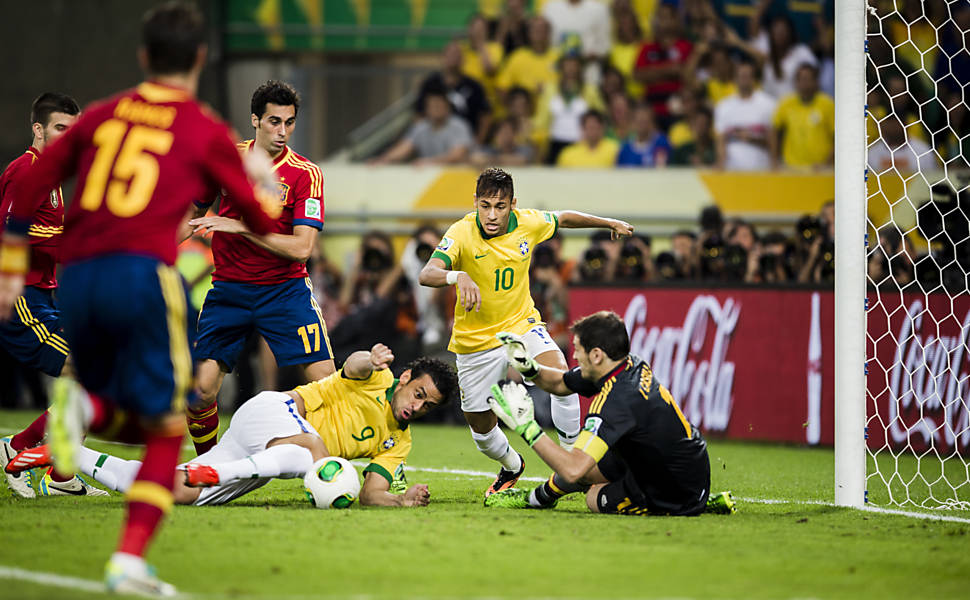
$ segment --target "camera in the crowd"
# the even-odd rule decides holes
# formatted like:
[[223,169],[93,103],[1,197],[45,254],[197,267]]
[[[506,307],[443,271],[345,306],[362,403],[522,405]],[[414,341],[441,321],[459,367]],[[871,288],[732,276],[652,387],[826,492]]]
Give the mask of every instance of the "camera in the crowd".
[[587,282],[592,282],[603,281],[605,278],[608,259],[607,255],[604,249],[598,246],[594,246],[589,248],[585,251],[579,264],[579,269],[582,281]]
[[415,248],[415,253],[418,258],[422,263],[426,263],[430,259],[432,254],[434,250],[434,246],[425,242],[419,242]]
[[809,215],[803,215],[796,224],[796,230],[799,240],[805,244],[811,244],[823,233],[823,226],[822,222],[817,216]]
[[532,266],[535,268],[557,268],[557,263],[556,256],[553,248],[546,244],[541,244],[535,248],[532,258]]
[[391,268],[393,265],[392,257],[382,250],[371,246],[365,249],[362,257],[361,266],[363,270],[370,272],[380,272]]

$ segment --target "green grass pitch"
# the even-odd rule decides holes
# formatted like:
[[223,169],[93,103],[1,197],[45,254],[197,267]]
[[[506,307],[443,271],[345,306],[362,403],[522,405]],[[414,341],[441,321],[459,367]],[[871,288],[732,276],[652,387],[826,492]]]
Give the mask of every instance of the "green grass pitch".
[[[970,524],[832,508],[833,456],[830,450],[713,441],[710,445],[713,489],[731,489],[739,500],[740,512],[732,516],[706,515],[694,518],[601,516],[587,514],[583,500],[576,495],[549,511],[485,509],[481,497],[489,482],[494,465],[476,451],[465,428],[416,425],[408,482],[430,484],[433,504],[426,509],[383,509],[315,510],[304,500],[301,481],[278,481],[229,505],[214,507],[176,507],[148,555],[162,577],[191,597],[252,599],[369,598],[685,598],[722,599],[773,598],[964,598],[970,596]],[[103,595],[4,576],[11,568],[97,581],[116,542],[123,511],[122,497],[80,499],[68,497],[25,500],[2,493],[0,497],[0,599],[95,598]],[[517,439],[513,440],[527,460],[526,478],[545,478],[550,471]],[[0,433],[15,431],[30,421],[30,412],[0,412]],[[92,442],[92,447],[135,458],[139,449]]]

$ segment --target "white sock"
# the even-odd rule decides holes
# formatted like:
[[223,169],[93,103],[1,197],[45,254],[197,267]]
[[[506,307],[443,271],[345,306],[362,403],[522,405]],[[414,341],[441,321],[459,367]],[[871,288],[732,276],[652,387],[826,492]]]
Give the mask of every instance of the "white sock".
[[221,485],[242,479],[261,478],[279,478],[283,479],[301,477],[313,466],[312,453],[307,449],[293,444],[279,444],[239,460],[209,465],[217,471]]
[[560,445],[567,448],[571,446],[580,432],[580,411],[579,398],[577,394],[572,394],[568,396],[551,396],[551,414],[553,422],[558,434]]
[[112,490],[124,493],[130,486],[142,465],[142,461],[132,460],[126,460],[92,450],[82,446],[80,451],[79,460],[80,471]]
[[473,430],[471,431],[473,439],[479,451],[491,458],[500,462],[505,470],[516,472],[520,470],[522,465],[521,458],[517,452],[512,449],[504,432],[496,425],[488,434],[479,434]]

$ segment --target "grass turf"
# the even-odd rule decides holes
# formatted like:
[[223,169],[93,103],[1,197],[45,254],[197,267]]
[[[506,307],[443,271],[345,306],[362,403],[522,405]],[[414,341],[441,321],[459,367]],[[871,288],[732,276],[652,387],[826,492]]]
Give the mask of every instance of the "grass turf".
[[[489,477],[421,470],[427,468],[492,472],[495,465],[476,451],[465,428],[417,425],[409,482],[430,484],[433,504],[426,509],[385,509],[356,507],[343,511],[314,511],[305,500],[298,481],[277,481],[224,507],[176,507],[148,556],[162,577],[196,598],[413,598],[417,597],[562,598],[964,598],[970,588],[970,556],[967,552],[970,524],[924,520],[836,508],[821,503],[832,499],[832,450],[721,442],[710,443],[713,489],[731,489],[736,497],[795,501],[777,504],[741,500],[738,515],[680,518],[589,515],[580,496],[571,497],[551,511],[485,509],[480,502]],[[0,565],[96,580],[116,541],[123,510],[122,496],[82,499],[66,497],[25,500],[1,493]],[[0,598],[86,598],[100,595],[5,578],[0,583]],[[35,415],[23,412],[0,412],[0,432],[18,430]],[[514,441],[527,460],[526,476],[545,477],[549,471],[518,439]],[[139,449],[93,442],[90,446],[133,459]]]

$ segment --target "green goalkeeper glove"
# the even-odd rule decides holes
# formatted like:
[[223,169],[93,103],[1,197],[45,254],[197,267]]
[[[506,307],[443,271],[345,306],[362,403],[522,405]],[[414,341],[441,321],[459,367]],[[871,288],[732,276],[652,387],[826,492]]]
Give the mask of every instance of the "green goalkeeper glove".
[[512,333],[504,332],[496,333],[496,338],[504,345],[509,363],[528,380],[534,379],[539,374],[539,365],[528,352],[521,336]]
[[534,418],[534,407],[525,387],[519,383],[509,382],[500,387],[496,384],[491,385],[492,396],[488,399],[490,408],[505,425],[519,434],[531,447],[542,436],[544,432]]

